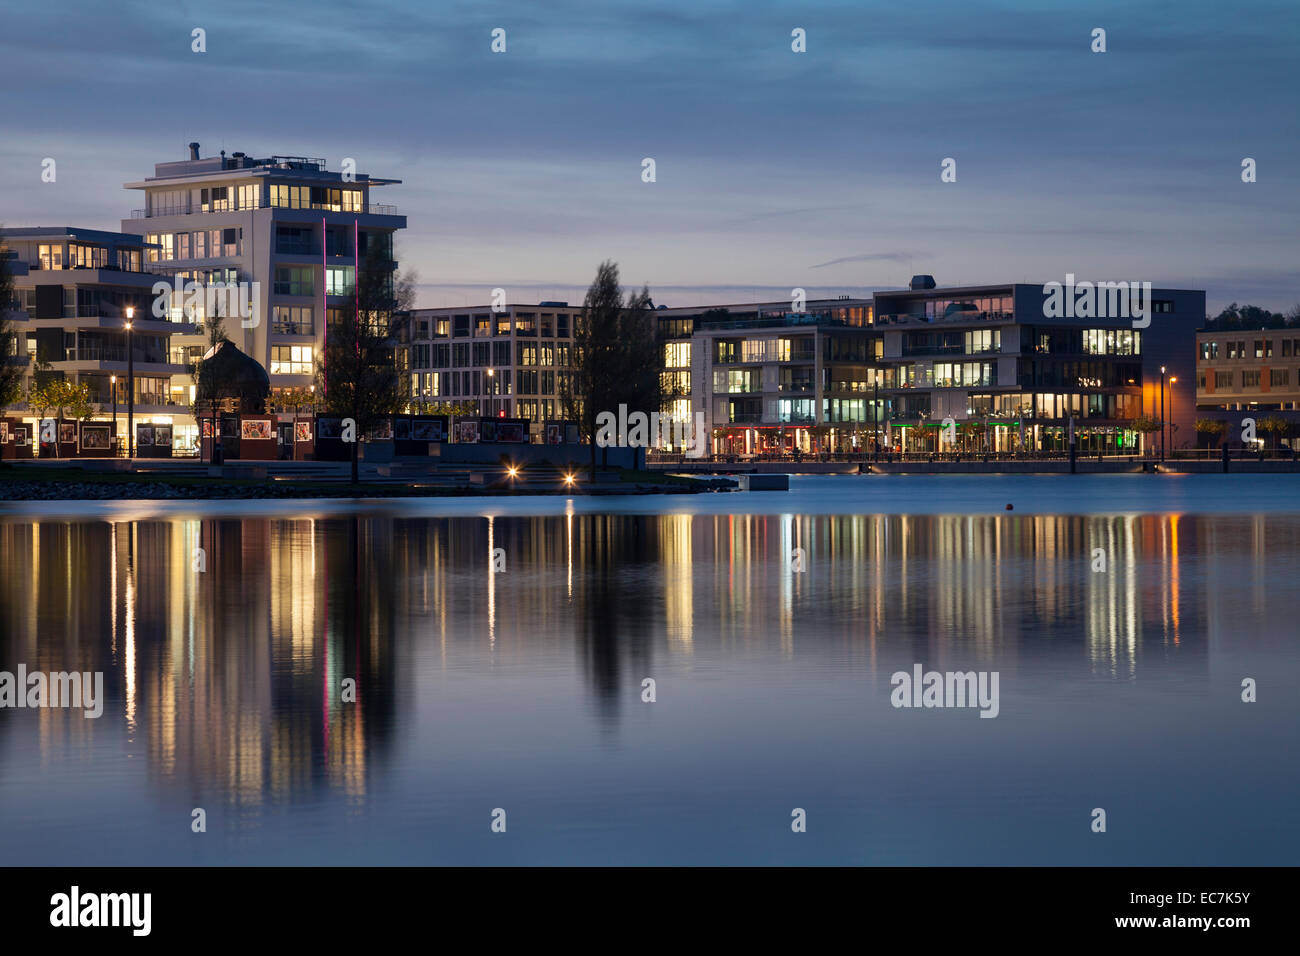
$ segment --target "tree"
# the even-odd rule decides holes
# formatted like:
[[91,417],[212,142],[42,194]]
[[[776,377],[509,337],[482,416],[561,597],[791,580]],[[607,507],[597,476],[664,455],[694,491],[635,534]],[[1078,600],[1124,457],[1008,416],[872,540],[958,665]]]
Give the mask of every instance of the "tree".
[[1270,415],[1260,420],[1257,424],[1258,429],[1270,435],[1274,450],[1278,447],[1280,437],[1286,434],[1289,429],[1289,422],[1280,416]]
[[455,418],[466,417],[476,414],[476,410],[471,402],[442,402],[430,403],[422,398],[419,404],[419,414],[444,415]]
[[1206,328],[1210,330],[1229,330],[1274,329],[1300,324],[1300,306],[1294,309],[1289,316],[1273,312],[1266,308],[1249,305],[1240,306],[1233,302],[1216,316],[1207,320]]
[[83,424],[99,412],[99,406],[91,401],[89,384],[85,382],[71,382],[63,380],[62,387],[60,414],[66,413],[71,418]]
[[1206,436],[1207,442],[1211,446],[1221,440],[1223,435],[1228,431],[1228,422],[1218,419],[1198,418],[1195,422],[1195,429],[1198,434]]
[[1162,423],[1159,419],[1149,416],[1141,416],[1132,420],[1130,427],[1144,436],[1160,431],[1162,427]]
[[393,311],[408,312],[414,308],[418,283],[418,272],[412,269],[407,269],[395,278],[393,292]]
[[379,243],[372,243],[356,279],[355,295],[345,308],[340,320],[327,330],[327,342],[323,358],[317,370],[318,388],[324,407],[332,414],[351,419],[354,424],[351,463],[351,482],[359,481],[359,441],[384,419],[400,410],[406,402],[395,358],[395,349],[407,317],[396,310],[396,292],[391,261]]
[[315,395],[308,387],[292,387],[283,389],[276,395],[276,404],[284,408],[290,409],[295,415],[300,414],[302,409],[312,407],[315,402]]
[[612,261],[602,262],[584,300],[583,313],[576,324],[571,368],[562,376],[560,394],[566,417],[577,421],[591,445],[591,478],[594,482],[597,462],[596,420],[601,411],[616,414],[621,403],[631,412],[657,413],[663,410],[662,344],[657,332],[657,318],[647,288],[625,295],[620,286],[618,266]]
[[19,337],[10,316],[14,299],[13,279],[8,263],[2,232],[0,232],[0,408],[17,403],[22,397],[26,357],[19,346]]
[[[205,356],[191,364],[190,371],[195,385],[191,411],[197,422],[202,422],[202,414],[205,408],[213,420],[213,438],[215,443],[217,430],[216,415],[222,383],[217,372],[218,366],[206,363],[204,359],[215,354],[216,347],[229,340],[224,325],[224,320],[220,314],[219,306],[214,306],[212,314],[204,317],[201,327],[208,345]],[[199,451],[202,456],[202,438],[200,425]]]

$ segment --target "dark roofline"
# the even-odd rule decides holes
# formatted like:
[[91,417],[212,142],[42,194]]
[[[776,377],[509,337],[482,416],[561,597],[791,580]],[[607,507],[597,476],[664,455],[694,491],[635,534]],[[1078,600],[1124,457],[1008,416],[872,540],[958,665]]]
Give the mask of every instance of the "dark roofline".
[[15,239],[61,238],[75,240],[87,240],[142,247],[155,246],[159,244],[145,242],[143,237],[137,234],[62,226],[42,226],[34,227],[6,228],[0,231],[0,237]]
[[[738,310],[753,310],[767,308],[784,308],[785,312],[790,312],[791,298],[784,299],[739,303],[669,307],[657,310],[657,314],[663,315],[684,314],[694,314],[715,309]],[[840,306],[869,305],[874,300],[870,297],[850,297],[852,298],[806,299],[805,310],[814,306]]]

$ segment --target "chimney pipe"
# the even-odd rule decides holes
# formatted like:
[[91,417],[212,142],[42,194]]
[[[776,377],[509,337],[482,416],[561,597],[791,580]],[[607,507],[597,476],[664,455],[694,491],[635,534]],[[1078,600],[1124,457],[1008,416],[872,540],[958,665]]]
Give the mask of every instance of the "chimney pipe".
[[189,150],[189,157],[191,161],[198,160],[199,158],[199,152],[200,144],[197,142],[192,142],[188,144]]

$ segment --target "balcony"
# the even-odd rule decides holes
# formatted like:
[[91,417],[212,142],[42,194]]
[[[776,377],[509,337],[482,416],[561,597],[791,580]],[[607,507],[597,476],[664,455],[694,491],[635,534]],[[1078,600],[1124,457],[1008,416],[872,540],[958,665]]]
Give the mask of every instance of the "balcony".
[[[83,346],[65,348],[63,362],[96,362],[127,363],[127,350],[125,346]],[[173,364],[167,354],[135,348],[134,363],[139,364],[151,364],[156,365]]]
[[398,207],[392,204],[365,204],[362,208],[353,210],[344,208],[341,204],[329,203],[312,203],[296,206],[274,205],[268,202],[257,205],[228,202],[215,204],[209,203],[206,209],[202,204],[186,203],[149,208],[135,209],[130,210],[130,219],[147,219],[183,215],[236,212],[268,208],[362,214],[370,215],[399,216]]
[[875,318],[875,325],[908,324],[933,324],[978,321],[1014,321],[1014,312],[992,311],[985,312],[984,311],[954,311],[942,316],[934,316],[921,313],[887,314],[878,314]]
[[[275,248],[276,254],[291,255],[320,255],[320,246],[312,241],[301,241],[277,238]],[[330,254],[338,254],[331,250]]]

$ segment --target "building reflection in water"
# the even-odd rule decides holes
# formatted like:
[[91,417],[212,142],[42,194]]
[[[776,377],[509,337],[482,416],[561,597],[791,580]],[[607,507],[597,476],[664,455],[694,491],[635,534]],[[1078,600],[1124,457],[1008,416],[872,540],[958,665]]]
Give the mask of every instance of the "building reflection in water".
[[[362,803],[398,737],[415,720],[416,698],[428,674],[522,666],[570,672],[584,685],[596,718],[611,729],[638,700],[642,677],[700,656],[761,659],[777,668],[798,660],[821,661],[874,679],[906,660],[941,669],[986,666],[1012,672],[1023,659],[1052,660],[1064,676],[1143,679],[1145,658],[1156,655],[1160,673],[1205,674],[1214,628],[1242,626],[1266,607],[1261,590],[1226,583],[1300,538],[1293,520],[1266,524],[1248,516],[878,516],[574,514],[572,507],[555,516],[434,518],[396,515],[127,521],[0,521],[0,668],[104,670],[110,709],[100,723],[49,708],[37,714],[43,751],[71,745],[116,719],[143,749],[151,775],[181,794],[218,788],[237,809],[305,800],[324,787]],[[507,573],[492,573],[493,548],[505,549]],[[356,703],[341,698],[344,679],[356,680]],[[200,548],[207,570],[194,570]],[[18,731],[6,720],[0,738]],[[1094,571],[1098,548],[1107,563]]]

